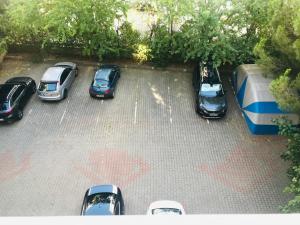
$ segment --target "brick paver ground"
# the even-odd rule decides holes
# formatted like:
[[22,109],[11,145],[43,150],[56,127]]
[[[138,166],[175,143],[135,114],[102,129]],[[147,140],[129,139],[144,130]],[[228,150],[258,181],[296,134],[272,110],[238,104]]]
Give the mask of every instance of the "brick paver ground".
[[[12,124],[0,124],[0,216],[46,216],[79,215],[83,197],[86,189],[92,185],[107,183],[113,183],[119,185],[124,195],[126,214],[145,214],[148,206],[152,201],[164,199],[176,200],[182,203],[188,214],[217,213],[279,213],[278,206],[284,204],[288,197],[281,191],[287,183],[286,172],[287,165],[279,158],[284,148],[285,140],[274,136],[254,136],[250,134],[235,101],[227,79],[223,78],[228,94],[229,108],[227,116],[223,120],[209,121],[201,118],[194,112],[194,98],[192,90],[190,72],[127,68],[123,67],[115,99],[104,101],[90,98],[87,91],[95,68],[91,65],[79,64],[80,73],[73,85],[66,100],[54,103],[41,102],[35,94],[25,109],[23,120]],[[0,75],[0,82],[4,82],[9,77],[20,74],[29,74],[38,82],[44,71],[53,62],[46,62],[42,64],[33,64],[27,61],[7,59],[4,63]]]

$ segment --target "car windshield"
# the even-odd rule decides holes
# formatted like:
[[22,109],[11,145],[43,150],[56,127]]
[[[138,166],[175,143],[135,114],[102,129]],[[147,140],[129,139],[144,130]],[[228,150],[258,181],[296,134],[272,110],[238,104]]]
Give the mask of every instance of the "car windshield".
[[173,208],[156,208],[158,209],[153,209],[152,212],[152,214],[158,215],[159,214],[163,214],[163,215],[167,214],[165,215],[172,214],[180,215],[182,214],[181,210]]
[[57,82],[41,82],[39,87],[39,91],[56,91],[57,89]]
[[95,79],[98,80],[98,79],[100,80],[104,80],[108,81],[109,80],[109,76],[111,72],[111,69],[109,68],[102,68],[98,70],[95,75]]
[[200,95],[206,97],[215,97],[219,96],[219,97],[224,95],[223,93],[221,84],[215,84],[203,83],[201,86]]
[[94,194],[88,197],[87,201],[88,207],[93,205],[100,204],[107,204],[111,203],[114,204],[116,197],[116,195],[112,193],[96,193],[98,194]]
[[6,101],[0,104],[0,111],[4,111],[9,109],[9,103],[10,102]]
[[97,80],[94,80],[93,86],[98,87],[107,87],[108,85],[108,81],[100,79],[95,79]]

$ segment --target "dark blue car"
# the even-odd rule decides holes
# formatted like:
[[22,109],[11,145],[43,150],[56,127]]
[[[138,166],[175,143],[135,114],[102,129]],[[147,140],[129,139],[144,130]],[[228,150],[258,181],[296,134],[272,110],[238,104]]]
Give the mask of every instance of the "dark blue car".
[[124,215],[124,203],[121,191],[117,186],[113,185],[97,185],[99,186],[94,186],[88,189],[85,194],[81,211],[81,215],[83,216],[102,215]]
[[106,98],[114,98],[115,94],[115,91],[117,83],[120,77],[120,67],[116,65],[102,65],[96,72],[93,78],[89,91],[91,97]]

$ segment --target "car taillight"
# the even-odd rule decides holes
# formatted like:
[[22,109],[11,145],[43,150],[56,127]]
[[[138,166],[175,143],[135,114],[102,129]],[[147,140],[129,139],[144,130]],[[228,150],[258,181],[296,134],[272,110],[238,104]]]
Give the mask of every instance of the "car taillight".
[[110,93],[110,89],[109,89],[105,91],[105,95],[106,94]]
[[1,114],[6,115],[10,115],[12,113],[13,109],[12,108],[6,111],[1,112]]

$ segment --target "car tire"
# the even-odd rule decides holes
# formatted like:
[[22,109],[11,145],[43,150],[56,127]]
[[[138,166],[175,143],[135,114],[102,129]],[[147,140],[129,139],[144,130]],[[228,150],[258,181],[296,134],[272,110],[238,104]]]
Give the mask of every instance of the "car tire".
[[63,99],[66,99],[68,96],[68,90],[65,89],[63,93]]
[[23,111],[22,110],[18,110],[15,116],[16,120],[21,120],[23,116]]

